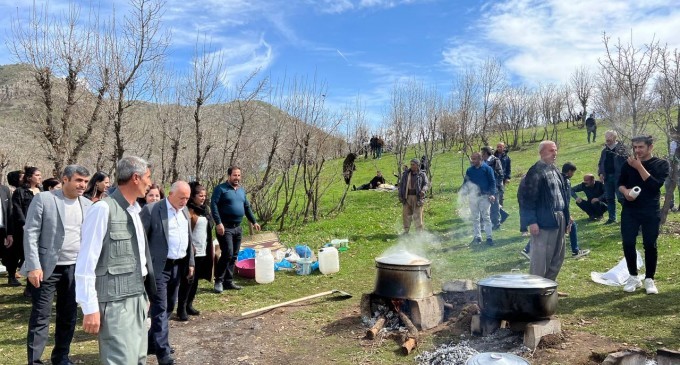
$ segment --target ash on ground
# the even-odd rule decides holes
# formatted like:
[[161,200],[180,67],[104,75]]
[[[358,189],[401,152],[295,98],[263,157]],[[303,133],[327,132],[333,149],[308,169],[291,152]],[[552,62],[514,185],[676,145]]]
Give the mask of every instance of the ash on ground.
[[374,311],[372,318],[368,319],[366,318],[362,318],[362,322],[369,328],[373,327],[380,316],[383,315],[386,319],[384,327],[382,328],[380,332],[388,332],[390,331],[405,332],[406,328],[402,325],[398,315],[395,311],[391,310],[385,305],[378,305],[376,311]]
[[523,345],[523,338],[521,333],[514,332],[509,329],[499,329],[489,336],[481,337],[462,335],[463,340],[457,344],[453,343],[442,345],[431,351],[425,352],[415,357],[419,365],[464,365],[468,359],[478,353],[489,352],[494,352],[509,353],[520,356],[530,353],[530,349]]

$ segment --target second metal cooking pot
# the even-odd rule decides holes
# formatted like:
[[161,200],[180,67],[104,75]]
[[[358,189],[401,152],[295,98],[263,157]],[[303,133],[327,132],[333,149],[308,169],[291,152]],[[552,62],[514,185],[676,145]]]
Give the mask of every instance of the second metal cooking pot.
[[498,319],[525,321],[548,318],[556,312],[558,300],[557,283],[539,276],[524,274],[499,274],[478,281],[479,303],[481,311],[485,316]]
[[389,298],[412,299],[421,299],[433,295],[431,280],[431,262],[424,258],[410,253],[406,251],[399,251],[395,253],[380,257],[375,259],[377,271],[375,287],[374,293]]

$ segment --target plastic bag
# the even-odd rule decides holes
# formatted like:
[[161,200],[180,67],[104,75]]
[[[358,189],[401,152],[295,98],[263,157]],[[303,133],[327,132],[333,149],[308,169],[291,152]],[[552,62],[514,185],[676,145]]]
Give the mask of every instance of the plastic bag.
[[256,254],[256,251],[252,248],[245,248],[241,250],[240,250],[237,257],[237,261],[241,261],[242,260],[251,258],[255,258]]
[[296,253],[302,258],[311,258],[313,254],[313,252],[309,246],[305,245],[296,245],[295,248]]

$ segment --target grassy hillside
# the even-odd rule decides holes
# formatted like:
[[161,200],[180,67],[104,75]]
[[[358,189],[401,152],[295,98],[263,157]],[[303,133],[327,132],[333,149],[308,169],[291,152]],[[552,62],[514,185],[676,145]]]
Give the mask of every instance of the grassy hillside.
[[[350,238],[350,250],[341,254],[341,272],[330,276],[299,276],[289,273],[277,273],[274,284],[262,285],[244,281],[246,289],[217,296],[210,293],[211,285],[203,281],[195,306],[205,311],[217,311],[236,317],[240,312],[332,289],[350,291],[355,296],[351,300],[311,305],[292,311],[294,317],[320,329],[345,316],[357,316],[360,294],[372,292],[375,278],[374,258],[398,243],[421,252],[433,261],[433,278],[436,290],[442,282],[453,279],[480,279],[490,275],[517,269],[528,273],[528,261],[518,254],[528,239],[519,235],[516,196],[518,177],[538,159],[536,145],[532,144],[510,153],[513,163],[513,179],[506,193],[506,209],[511,215],[501,230],[494,233],[496,246],[468,246],[471,239],[471,225],[460,213],[456,191],[462,182],[461,167],[467,164],[456,151],[438,154],[432,161],[434,198],[427,201],[425,212],[426,234],[398,238],[401,231],[401,207],[394,193],[369,191],[349,192],[345,209],[341,213],[281,234],[282,241],[289,244],[304,243],[316,249],[333,238]],[[646,296],[642,290],[630,295],[621,290],[593,283],[590,279],[590,271],[603,272],[614,266],[623,257],[619,229],[615,226],[605,226],[600,222],[586,222],[586,215],[574,208],[573,215],[579,226],[579,239],[582,248],[592,249],[591,255],[581,260],[566,259],[558,278],[560,291],[570,293],[568,298],[560,299],[558,313],[564,329],[586,331],[652,350],[658,347],[679,348],[680,344],[678,313],[680,309],[680,283],[677,278],[677,259],[679,255],[680,214],[673,214],[659,240],[659,264],[657,278],[660,295]],[[18,364],[23,358],[29,303],[20,297],[20,291],[3,285],[0,289],[0,320],[4,329],[0,335],[0,356]],[[328,334],[314,340],[326,345],[327,357],[341,364],[354,364],[361,361],[376,364],[412,363],[412,359],[400,357],[388,346],[366,349],[356,340],[349,340]],[[578,168],[573,181],[578,183],[585,173],[594,172],[604,136],[598,136],[598,144],[586,144],[585,130],[561,129],[559,137],[558,165],[571,160]],[[381,169],[389,182],[395,166],[394,155],[385,155],[381,160],[359,159],[353,182],[357,185],[368,182],[374,175],[376,169]],[[84,359],[96,353],[96,343],[78,329],[72,352]],[[337,203],[345,186],[339,178],[329,191],[323,203],[327,206]],[[328,167],[330,173],[339,173],[342,161],[334,161]],[[432,339],[426,338],[422,348],[426,349]]]

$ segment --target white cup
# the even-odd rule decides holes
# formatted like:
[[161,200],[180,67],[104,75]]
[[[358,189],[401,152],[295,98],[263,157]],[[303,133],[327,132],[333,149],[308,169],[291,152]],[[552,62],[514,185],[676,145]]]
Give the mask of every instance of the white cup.
[[629,195],[631,197],[634,199],[636,199],[640,193],[641,192],[641,188],[637,186],[635,186],[630,190]]

